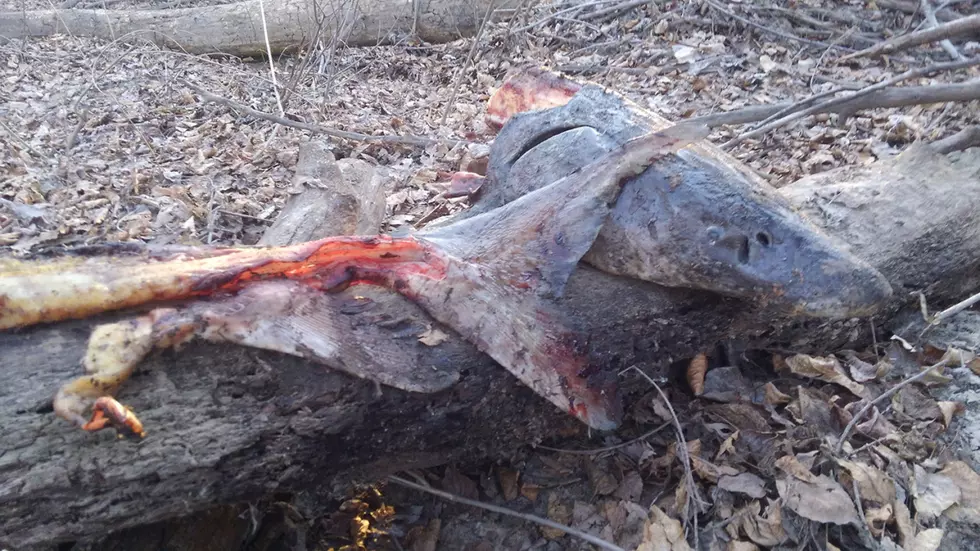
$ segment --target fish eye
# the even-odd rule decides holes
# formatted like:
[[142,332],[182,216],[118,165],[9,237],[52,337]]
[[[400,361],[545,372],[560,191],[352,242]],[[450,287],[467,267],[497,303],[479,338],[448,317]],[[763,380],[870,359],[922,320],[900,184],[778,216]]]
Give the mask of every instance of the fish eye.
[[713,243],[721,239],[724,233],[720,227],[716,226],[709,226],[706,231],[708,237]]
[[764,231],[761,231],[756,234],[756,239],[761,246],[765,247],[769,247],[772,243],[772,237],[769,233]]

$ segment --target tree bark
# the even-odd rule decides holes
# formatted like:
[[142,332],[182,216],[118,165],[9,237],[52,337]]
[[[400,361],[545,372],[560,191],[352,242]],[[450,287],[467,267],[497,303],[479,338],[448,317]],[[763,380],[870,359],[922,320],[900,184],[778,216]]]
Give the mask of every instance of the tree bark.
[[[358,285],[356,293],[375,299],[374,310],[349,314],[353,323],[372,323],[371,319],[401,320],[389,328],[391,339],[403,338],[406,362],[425,370],[434,366],[458,373],[459,383],[436,394],[414,394],[377,386],[286,355],[226,345],[192,344],[182,351],[154,354],[118,396],[140,413],[149,433],[143,441],[116,441],[108,432],[87,435],[51,414],[51,398],[59,386],[79,374],[79,361],[92,326],[111,317],[59,324],[0,334],[0,371],[5,377],[0,397],[0,547],[20,549],[83,538],[205,510],[217,504],[245,502],[275,493],[304,493],[321,504],[344,493],[351,482],[375,480],[400,470],[520,454],[523,446],[560,435],[585,434],[585,427],[533,393],[476,349],[455,336],[433,348],[419,343],[412,328],[435,325],[416,305],[384,289]],[[885,274],[897,292],[876,323],[885,325],[919,306],[909,292],[922,289],[935,309],[960,299],[980,285],[980,188],[976,180],[980,154],[968,151],[955,164],[924,146],[914,146],[896,159],[807,178],[782,190],[793,204]],[[653,374],[726,338],[743,338],[749,345],[829,352],[840,346],[856,347],[872,339],[867,319],[799,322],[758,311],[753,305],[704,293],[668,288],[608,275],[582,265],[570,281],[559,306],[591,334],[594,363],[614,371],[636,364]],[[304,162],[298,172],[316,171]]]
[[[147,39],[161,46],[178,49],[193,54],[228,54],[242,57],[267,55],[259,0],[248,0],[242,2],[205,7],[164,10],[57,9],[0,13],[0,40],[16,38],[43,37],[61,33],[112,40],[122,37],[129,39]],[[396,0],[371,0],[328,2],[312,0],[285,0],[264,3],[268,39],[273,55],[304,45],[317,38],[325,43],[336,40],[350,46],[365,46],[395,43],[415,35],[424,42],[442,43],[473,35],[480,26],[491,0],[462,1],[454,0],[428,0],[421,2],[404,2]],[[498,0],[492,3],[496,13],[501,14],[517,6],[518,0]]]

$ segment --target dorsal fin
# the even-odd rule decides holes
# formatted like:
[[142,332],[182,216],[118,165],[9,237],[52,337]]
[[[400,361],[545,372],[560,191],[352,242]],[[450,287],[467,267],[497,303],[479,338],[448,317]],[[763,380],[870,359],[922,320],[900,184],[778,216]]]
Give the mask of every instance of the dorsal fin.
[[657,161],[707,135],[708,131],[704,126],[681,123],[659,132],[652,132],[633,139],[609,154],[573,173],[496,209],[461,221],[418,233],[417,237],[431,242],[463,260],[486,266],[515,286],[534,288],[541,296],[560,296],[569,277],[579,261],[592,245],[625,181],[641,173]]

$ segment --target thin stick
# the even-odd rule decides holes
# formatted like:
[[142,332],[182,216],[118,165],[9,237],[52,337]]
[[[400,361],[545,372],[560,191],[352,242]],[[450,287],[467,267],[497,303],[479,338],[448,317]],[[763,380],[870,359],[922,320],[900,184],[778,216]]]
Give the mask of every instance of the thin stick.
[[[669,399],[657,383],[634,364],[622,372],[634,370],[650,383],[655,388],[671,414],[678,442],[678,452],[685,470],[685,482],[688,488],[688,495],[690,500],[694,502],[699,512],[700,512],[704,502],[701,498],[696,484],[694,480],[686,440],[684,436],[682,427]],[[695,544],[694,549],[699,548],[698,541],[698,533],[696,528],[694,532]],[[687,518],[685,515],[685,526],[687,523]],[[695,514],[695,523],[697,518]]]
[[936,368],[944,366],[948,363],[948,359],[943,359],[938,363],[928,367],[921,372],[911,377],[906,379],[883,393],[873,400],[869,402],[856,414],[852,418],[845,428],[835,448],[835,453],[840,454],[845,443],[859,420],[876,404],[893,395],[903,388],[922,379]]
[[941,63],[907,71],[899,75],[844,96],[819,103],[801,111],[788,115],[739,136],[722,145],[722,149],[729,149],[747,139],[756,137],[771,130],[819,112],[827,112],[831,107],[836,107],[910,79],[922,77],[936,72],[953,70],[980,65],[980,56],[966,60]]
[[281,117],[285,117],[285,110],[279,92],[279,88],[276,75],[274,60],[271,49],[271,45],[269,40],[268,31],[264,6],[264,0],[259,0],[260,15],[269,64],[269,69],[274,93]]
[[[930,0],[920,0],[921,9],[928,24],[928,28],[934,28],[940,26]],[[940,46],[955,60],[961,60],[965,59],[963,55],[956,48],[949,39],[944,39],[940,41]]]
[[830,47],[842,50],[854,52],[854,49],[839,45],[829,45],[825,43],[811,40],[803,38],[774,29],[769,28],[740,16],[735,13],[730,11],[710,0],[706,2],[712,9],[752,27],[770,34],[794,41],[821,48],[828,48]]
[[960,18],[933,28],[906,34],[879,44],[875,46],[849,54],[841,58],[841,62],[860,57],[885,55],[923,44],[974,32],[980,29],[980,14]]
[[426,146],[436,144],[446,144],[451,146],[474,143],[463,140],[449,140],[411,136],[383,135],[379,136],[339,130],[323,126],[296,121],[282,117],[256,110],[227,98],[212,94],[184,80],[183,84],[199,95],[205,101],[225,106],[242,112],[254,117],[281,125],[348,140],[367,142],[397,143],[420,146]]
[[946,319],[955,315],[972,306],[980,301],[980,293],[978,293],[940,312],[934,316],[930,322],[930,325],[937,325]]
[[453,92],[440,121],[440,127],[444,127],[458,95],[462,80],[474,56],[477,47],[481,40],[490,18],[493,12],[493,8],[496,0],[491,0],[488,4],[487,9],[480,27],[466,58],[463,66],[457,75],[453,88]]
[[535,445],[536,448],[562,453],[576,455],[593,455],[610,451],[613,451],[644,440],[658,433],[666,427],[671,425],[672,421],[668,421],[649,431],[635,438],[618,444],[605,447],[585,450],[577,450],[561,448],[557,448],[541,445]]
[[523,513],[475,500],[470,499],[409,481],[398,476],[390,475],[386,479],[393,483],[416,490],[429,493],[452,502],[464,504],[535,523],[565,532],[570,535],[581,539],[608,551],[626,551],[622,548],[592,535],[568,526],[554,522],[548,519],[529,514]]

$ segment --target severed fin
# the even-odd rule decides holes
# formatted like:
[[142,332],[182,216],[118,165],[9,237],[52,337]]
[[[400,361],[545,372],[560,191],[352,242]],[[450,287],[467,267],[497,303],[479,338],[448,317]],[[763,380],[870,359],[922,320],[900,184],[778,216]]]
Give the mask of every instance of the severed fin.
[[[405,343],[405,339],[416,339],[426,328],[426,316],[418,307],[404,301],[379,306],[359,293],[369,289],[327,294],[299,282],[280,280],[253,284],[236,295],[213,300],[200,300],[180,309],[159,308],[137,318],[99,326],[93,331],[84,360],[87,374],[64,385],[55,396],[54,409],[59,416],[90,432],[113,426],[120,434],[144,436],[143,427],[136,414],[115,400],[112,395],[151,350],[178,346],[195,338],[216,342],[227,342],[299,356],[351,375],[410,392],[432,393],[447,389],[459,380],[459,373],[454,368],[454,355],[462,343],[452,342],[440,347],[430,347],[418,342],[414,349]],[[385,325],[389,312],[410,323],[408,328]]]
[[491,211],[450,224],[419,232],[415,237],[434,244],[442,250],[463,260],[485,266],[516,288],[532,288],[543,296],[561,296],[566,282],[579,261],[591,247],[626,181],[640,174],[659,160],[692,143],[707,136],[708,130],[705,126],[682,123],[658,132],[652,132],[633,139],[598,160],[563,178]]
[[216,301],[200,302],[190,305],[188,311],[206,324],[200,336],[212,342],[229,342],[251,347],[277,351],[308,359],[354,376],[410,392],[433,393],[447,389],[459,380],[459,373],[452,368],[451,361],[441,361],[436,356],[449,351],[436,351],[418,342],[414,356],[404,340],[416,340],[425,329],[425,314],[416,306],[399,301],[400,317],[409,321],[407,328],[383,327],[390,316],[373,316],[380,307],[364,294],[373,294],[371,288],[357,287],[338,293],[323,293],[299,282],[285,281],[269,281],[249,286],[235,296]]

